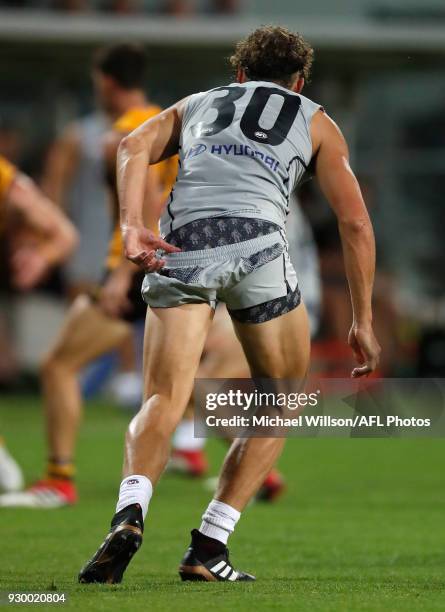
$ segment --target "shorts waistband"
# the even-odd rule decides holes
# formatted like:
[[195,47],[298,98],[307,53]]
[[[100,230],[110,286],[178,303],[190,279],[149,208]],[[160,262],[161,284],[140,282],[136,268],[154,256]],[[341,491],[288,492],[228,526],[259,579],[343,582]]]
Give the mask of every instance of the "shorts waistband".
[[209,264],[218,261],[230,259],[238,257],[248,257],[261,250],[276,244],[285,244],[285,240],[281,231],[276,231],[262,236],[258,236],[252,239],[208,249],[167,254],[162,256],[166,263],[165,268],[174,268],[186,266],[201,265]]

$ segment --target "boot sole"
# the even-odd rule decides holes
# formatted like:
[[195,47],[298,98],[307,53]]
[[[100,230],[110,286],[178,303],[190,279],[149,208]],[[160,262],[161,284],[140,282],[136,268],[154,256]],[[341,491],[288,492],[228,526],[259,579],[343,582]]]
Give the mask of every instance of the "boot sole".
[[206,567],[202,565],[193,566],[189,566],[181,565],[179,569],[179,574],[182,581],[206,581],[211,582],[218,581],[216,577],[212,575],[210,571]]

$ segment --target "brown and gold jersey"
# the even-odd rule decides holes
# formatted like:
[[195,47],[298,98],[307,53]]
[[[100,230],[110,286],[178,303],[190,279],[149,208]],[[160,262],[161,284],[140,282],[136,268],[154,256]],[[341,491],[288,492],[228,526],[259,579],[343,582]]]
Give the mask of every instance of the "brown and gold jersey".
[[[114,131],[124,134],[129,133],[145,122],[159,114],[162,110],[158,105],[148,105],[145,107],[133,108],[129,110],[116,121],[113,126]],[[178,161],[177,155],[170,158],[150,167],[156,170],[162,188],[164,200],[168,197],[176,180]],[[116,267],[122,259],[123,245],[118,218],[116,223],[110,244],[107,260],[107,268],[112,269]]]
[[17,168],[8,161],[7,159],[0,155],[0,232],[2,232],[4,228],[4,213],[6,200],[11,186],[17,173]]
[[16,175],[17,171],[16,167],[10,163],[7,159],[0,155],[0,206],[5,202],[8,192],[13,182]]

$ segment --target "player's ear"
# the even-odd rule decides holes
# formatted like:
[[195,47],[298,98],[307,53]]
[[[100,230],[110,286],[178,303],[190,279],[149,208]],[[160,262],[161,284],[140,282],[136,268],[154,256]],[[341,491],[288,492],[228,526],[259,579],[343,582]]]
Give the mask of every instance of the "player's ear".
[[304,77],[298,77],[295,81],[291,89],[292,91],[296,93],[300,93],[302,90],[305,84],[305,80]]
[[244,70],[240,67],[237,70],[236,77],[236,81],[241,84],[246,82],[247,80],[247,78]]

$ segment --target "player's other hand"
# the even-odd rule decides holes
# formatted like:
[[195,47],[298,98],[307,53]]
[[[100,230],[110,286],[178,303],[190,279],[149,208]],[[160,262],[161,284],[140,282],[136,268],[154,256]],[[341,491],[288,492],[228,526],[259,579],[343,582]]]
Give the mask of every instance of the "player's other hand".
[[106,281],[101,290],[99,298],[99,304],[102,310],[110,317],[117,318],[123,315],[131,309],[131,303],[128,297],[128,293],[130,289],[133,275],[131,269],[128,269],[124,266],[119,266],[109,277]]
[[379,358],[381,350],[379,344],[376,339],[371,326],[360,327],[353,323],[349,333],[348,342],[352,350],[359,367],[354,368],[351,374],[352,378],[367,376],[377,368],[379,362]]
[[33,288],[44,279],[48,271],[49,267],[48,261],[38,248],[24,246],[17,249],[11,259],[12,275],[13,284],[18,289],[22,291],[27,291]]
[[139,266],[146,272],[158,272],[165,264],[165,260],[156,257],[156,250],[161,249],[167,253],[179,252],[180,249],[169,244],[163,240],[151,231],[142,227],[134,227],[128,226],[123,231],[125,255],[128,259]]

